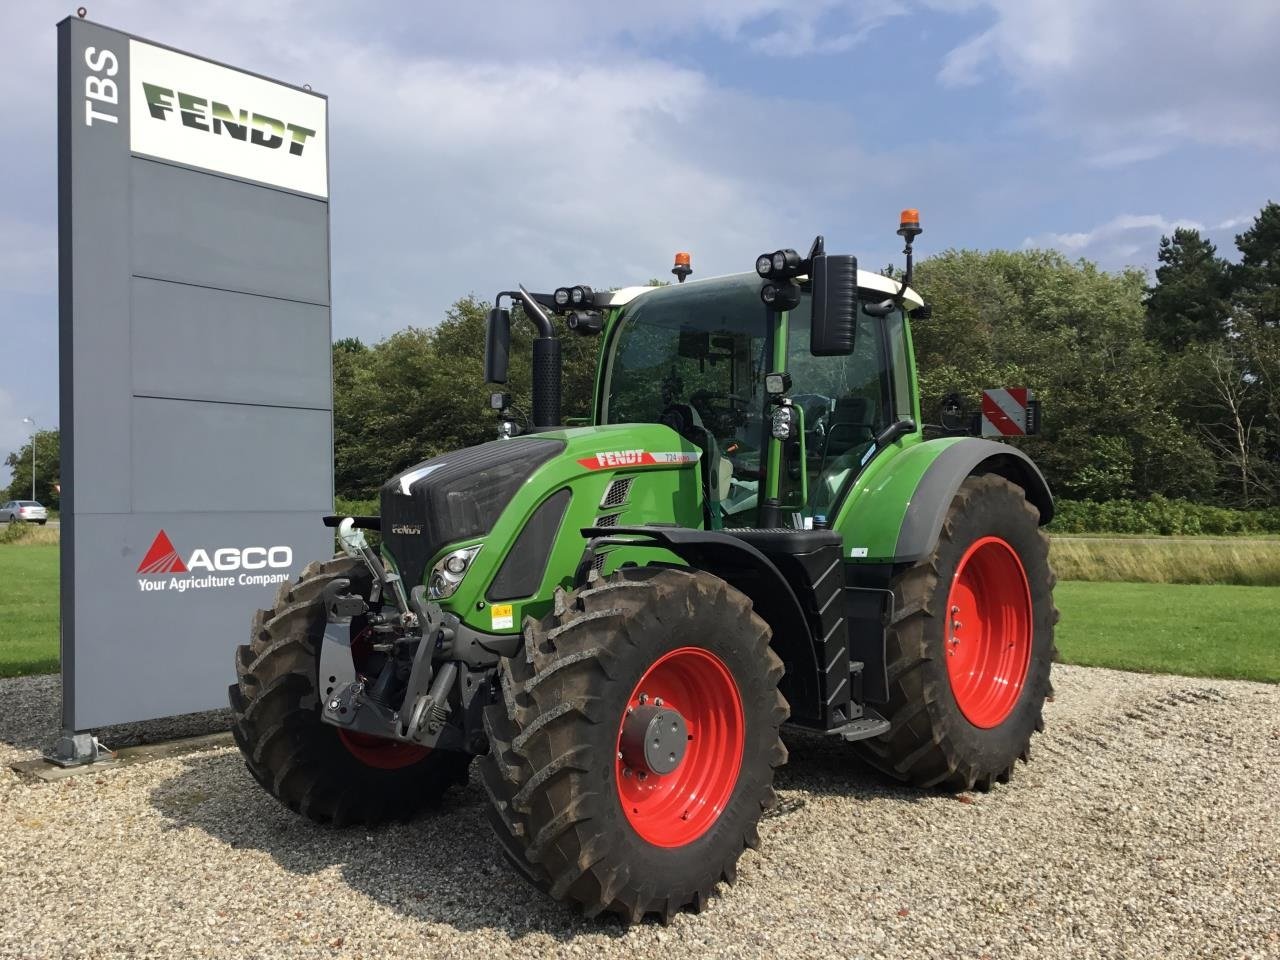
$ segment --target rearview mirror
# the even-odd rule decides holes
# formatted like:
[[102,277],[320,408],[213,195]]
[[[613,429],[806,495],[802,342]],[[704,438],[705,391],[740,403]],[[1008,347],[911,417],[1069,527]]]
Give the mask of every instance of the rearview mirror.
[[485,381],[493,383],[506,383],[508,378],[510,339],[510,310],[495,308],[489,311],[485,350]]
[[831,255],[821,254],[813,257],[810,275],[812,290],[811,304],[812,308],[810,350],[814,356],[846,356],[853,351],[857,308],[857,258],[852,255]]

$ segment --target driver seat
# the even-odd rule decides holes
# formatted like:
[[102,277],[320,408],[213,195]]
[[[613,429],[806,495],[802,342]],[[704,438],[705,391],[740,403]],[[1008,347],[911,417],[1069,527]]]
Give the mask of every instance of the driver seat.
[[699,467],[704,489],[704,498],[708,511],[729,497],[733,469],[730,460],[721,454],[716,437],[703,424],[697,412],[690,404],[673,404],[662,415],[661,422],[698,447],[702,454]]
[[822,456],[824,462],[832,458],[839,457],[855,447],[871,441],[874,437],[873,426],[868,419],[868,400],[863,397],[844,397],[836,400],[824,441]]

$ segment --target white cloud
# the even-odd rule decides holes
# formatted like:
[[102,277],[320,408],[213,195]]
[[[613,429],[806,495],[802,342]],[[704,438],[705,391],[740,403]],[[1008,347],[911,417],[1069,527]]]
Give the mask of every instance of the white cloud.
[[1204,231],[1204,225],[1191,220],[1171,220],[1157,214],[1121,214],[1087,231],[1070,233],[1049,233],[1034,237],[1028,237],[1024,242],[1024,247],[1038,247],[1049,246],[1073,253],[1088,250],[1102,243],[1114,241],[1118,238],[1138,232],[1156,235],[1171,234],[1175,229],[1184,228]]
[[1038,120],[1056,135],[1082,140],[1097,166],[1114,166],[1152,159],[1184,143],[1275,150],[1280,144],[1280,60],[1274,53],[1280,34],[1280,5],[1271,0],[1239,0],[1227,6],[1207,0],[1072,0],[987,0],[980,5],[994,15],[994,24],[952,49],[937,74],[941,83],[954,88],[988,80],[1010,82],[1019,93],[1030,94]]
[[1231,217],[1208,224],[1185,218],[1171,218],[1156,214],[1121,214],[1084,231],[1056,233],[1050,232],[1027,237],[1023,242],[1023,248],[1054,248],[1072,256],[1101,261],[1104,265],[1117,266],[1123,264],[1148,265],[1161,236],[1171,236],[1176,229],[1193,229],[1215,242],[1221,255],[1229,258],[1235,255],[1231,232],[1252,221],[1252,216]]
[[1254,215],[1242,214],[1225,219],[1214,225],[1213,229],[1219,231],[1233,230],[1251,225],[1255,219]]

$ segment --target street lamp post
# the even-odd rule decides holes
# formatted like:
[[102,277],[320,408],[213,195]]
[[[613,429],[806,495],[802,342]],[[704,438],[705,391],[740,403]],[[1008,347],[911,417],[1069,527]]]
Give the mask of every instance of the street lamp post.
[[30,417],[24,417],[22,422],[31,425],[32,429],[31,439],[32,451],[32,490],[31,497],[32,501],[37,501],[36,492],[36,423],[34,419]]

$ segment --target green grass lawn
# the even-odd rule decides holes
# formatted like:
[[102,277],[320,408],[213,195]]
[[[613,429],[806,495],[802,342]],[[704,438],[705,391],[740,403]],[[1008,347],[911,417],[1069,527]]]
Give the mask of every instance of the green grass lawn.
[[[1138,671],[1280,682],[1280,587],[1256,587],[1146,583],[1100,583],[1068,581],[1059,584],[1055,596],[1062,615],[1056,637],[1063,662]],[[58,546],[39,544],[0,544],[0,677],[56,671],[58,667]]]
[[24,544],[20,545],[0,545],[0,677],[37,673],[56,672],[59,664],[58,633],[59,547],[55,544]]
[[1146,672],[1280,682],[1280,587],[1132,583],[1101,583],[1066,581],[1059,583],[1054,595],[1062,616],[1055,638],[1063,662]]

